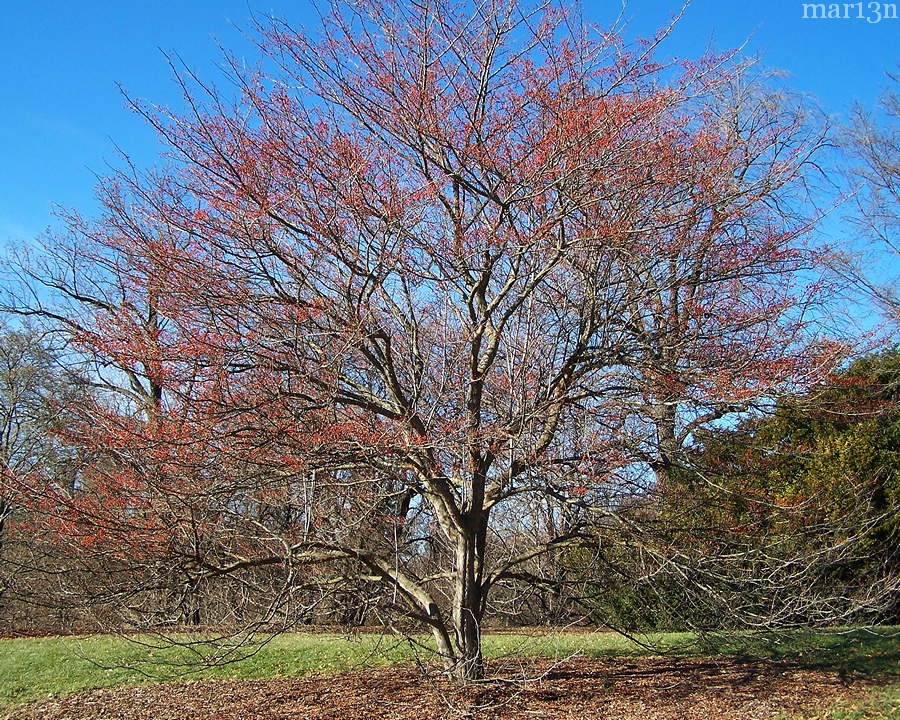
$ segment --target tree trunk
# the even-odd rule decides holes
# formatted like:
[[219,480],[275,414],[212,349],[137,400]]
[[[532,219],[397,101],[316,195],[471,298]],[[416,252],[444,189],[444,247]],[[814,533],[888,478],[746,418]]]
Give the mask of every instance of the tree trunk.
[[455,641],[457,653],[452,673],[457,680],[464,682],[481,679],[484,675],[484,664],[481,646],[481,624],[483,609],[483,598],[482,573],[486,519],[478,515],[466,519],[463,530],[457,541],[455,563],[454,592],[452,618],[455,631]]
[[447,671],[452,674],[457,664],[457,655],[451,638],[444,623],[441,623],[432,627],[433,635],[436,643],[437,649]]
[[11,513],[11,507],[4,498],[0,497],[0,552],[2,552],[5,530],[7,516]]
[[[6,520],[11,511],[11,506],[0,496],[0,563],[3,559],[3,554],[5,546]],[[9,585],[5,584],[0,584],[0,598],[1,600],[6,590]]]

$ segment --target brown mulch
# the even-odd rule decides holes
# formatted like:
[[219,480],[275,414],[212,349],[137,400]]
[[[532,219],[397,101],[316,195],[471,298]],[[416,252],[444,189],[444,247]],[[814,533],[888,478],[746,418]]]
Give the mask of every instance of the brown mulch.
[[437,720],[448,718],[530,720],[695,720],[715,718],[745,720],[777,717],[782,712],[811,712],[865,689],[863,682],[851,683],[833,673],[779,665],[746,663],[730,660],[653,658],[577,659],[556,663],[547,659],[494,662],[488,666],[489,681],[460,688],[439,677],[425,677],[411,667],[389,667],[322,677],[235,681],[197,681],[100,689],[21,708],[8,717],[23,720],[86,720],[98,718],[128,720]]

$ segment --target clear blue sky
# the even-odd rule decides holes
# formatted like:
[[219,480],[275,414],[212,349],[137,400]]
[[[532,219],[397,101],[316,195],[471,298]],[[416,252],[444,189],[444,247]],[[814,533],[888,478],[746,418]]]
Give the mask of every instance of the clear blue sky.
[[[0,78],[0,134],[4,154],[0,163],[0,244],[26,241],[54,223],[50,214],[54,203],[76,208],[89,215],[96,206],[91,195],[96,175],[117,161],[114,145],[122,147],[141,166],[152,164],[159,150],[155,137],[139,118],[125,110],[116,83],[121,83],[131,94],[162,104],[177,104],[178,94],[160,50],[176,51],[205,77],[211,74],[219,56],[216,41],[241,53],[253,53],[239,28],[249,28],[251,12],[279,14],[297,25],[316,23],[310,5],[302,0],[184,0],[180,3],[139,0],[111,2],[46,0],[30,3],[6,1],[1,17],[3,68]],[[696,56],[710,43],[719,48],[734,47],[748,40],[747,53],[762,53],[767,65],[789,71],[795,88],[814,94],[830,112],[843,113],[854,101],[873,102],[885,84],[885,71],[897,69],[900,19],[872,23],[855,19],[818,21],[801,19],[801,2],[793,0],[694,0],[678,29],[663,48],[667,55]],[[647,34],[664,23],[680,6],[674,0],[632,0],[625,14],[632,19],[629,35]],[[585,15],[596,20],[615,17],[620,7],[616,0],[584,0]]]

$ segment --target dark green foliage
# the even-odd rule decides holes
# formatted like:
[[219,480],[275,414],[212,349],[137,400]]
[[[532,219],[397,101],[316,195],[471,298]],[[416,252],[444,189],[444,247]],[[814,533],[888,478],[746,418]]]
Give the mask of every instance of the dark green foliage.
[[733,427],[707,432],[698,438],[688,463],[670,472],[660,483],[659,492],[644,508],[645,527],[651,528],[644,544],[626,552],[613,541],[593,571],[588,595],[597,620],[628,631],[820,625],[858,620],[896,622],[900,615],[898,579],[900,568],[900,349],[894,349],[857,360],[816,394],[783,399],[766,411]]

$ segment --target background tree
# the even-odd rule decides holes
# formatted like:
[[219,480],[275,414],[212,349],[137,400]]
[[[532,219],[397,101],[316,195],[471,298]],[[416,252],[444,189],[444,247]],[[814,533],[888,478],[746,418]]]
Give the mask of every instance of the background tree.
[[844,138],[844,147],[853,163],[847,174],[856,192],[856,214],[851,220],[873,252],[856,257],[846,254],[838,256],[837,269],[881,306],[890,321],[896,324],[900,318],[900,296],[895,265],[900,253],[900,153],[900,99],[896,93],[897,75],[889,75],[891,87],[884,93],[876,110],[868,110],[860,105],[856,107]]
[[226,582],[243,594],[246,616],[283,625],[297,617],[296,592],[381,584],[385,610],[429,628],[447,669],[463,680],[482,676],[481,626],[497,588],[556,584],[540,560],[563,549],[604,543],[633,544],[660,522],[645,511],[646,499],[673,486],[669,476],[690,459],[698,432],[786,394],[816,385],[838,363],[844,348],[824,338],[815,321],[825,286],[814,282],[821,258],[804,244],[812,222],[804,202],[806,166],[822,141],[800,105],[755,81],[747,68],[726,55],[666,66],[653,59],[657,39],[630,49],[555,5],[384,2],[335,4],[316,40],[277,21],[265,29],[262,46],[275,70],[251,73],[230,65],[240,96],[234,103],[188,73],[180,75],[190,111],[179,115],[136,104],[168,144],[172,165],[148,176],[125,172],[100,186],[105,212],[96,222],[70,218],[71,239],[55,242],[56,271],[30,273],[31,281],[57,291],[56,304],[32,288],[7,303],[17,312],[35,314],[68,335],[92,370],[97,396],[74,404],[64,441],[87,451],[76,491],[31,479],[20,483],[87,589],[118,601],[127,619],[153,614],[164,589]]
[[15,546],[21,542],[22,537],[10,537],[10,527],[15,515],[22,514],[10,479],[52,472],[59,481],[71,483],[73,479],[67,466],[70,454],[52,434],[65,423],[65,410],[79,391],[78,378],[61,367],[59,356],[40,333],[27,327],[16,329],[0,325],[0,475],[4,480],[0,485],[0,599],[12,589],[23,591]]
[[662,494],[652,511],[669,522],[656,544],[645,544],[640,550],[613,548],[593,570],[606,585],[594,598],[597,617],[628,630],[681,629],[715,630],[734,627],[805,626],[843,622],[894,622],[898,609],[898,537],[900,514],[898,394],[900,356],[894,349],[859,358],[815,393],[783,398],[766,412],[746,419],[734,427],[703,431],[694,450],[701,459],[671,477],[674,492]]

